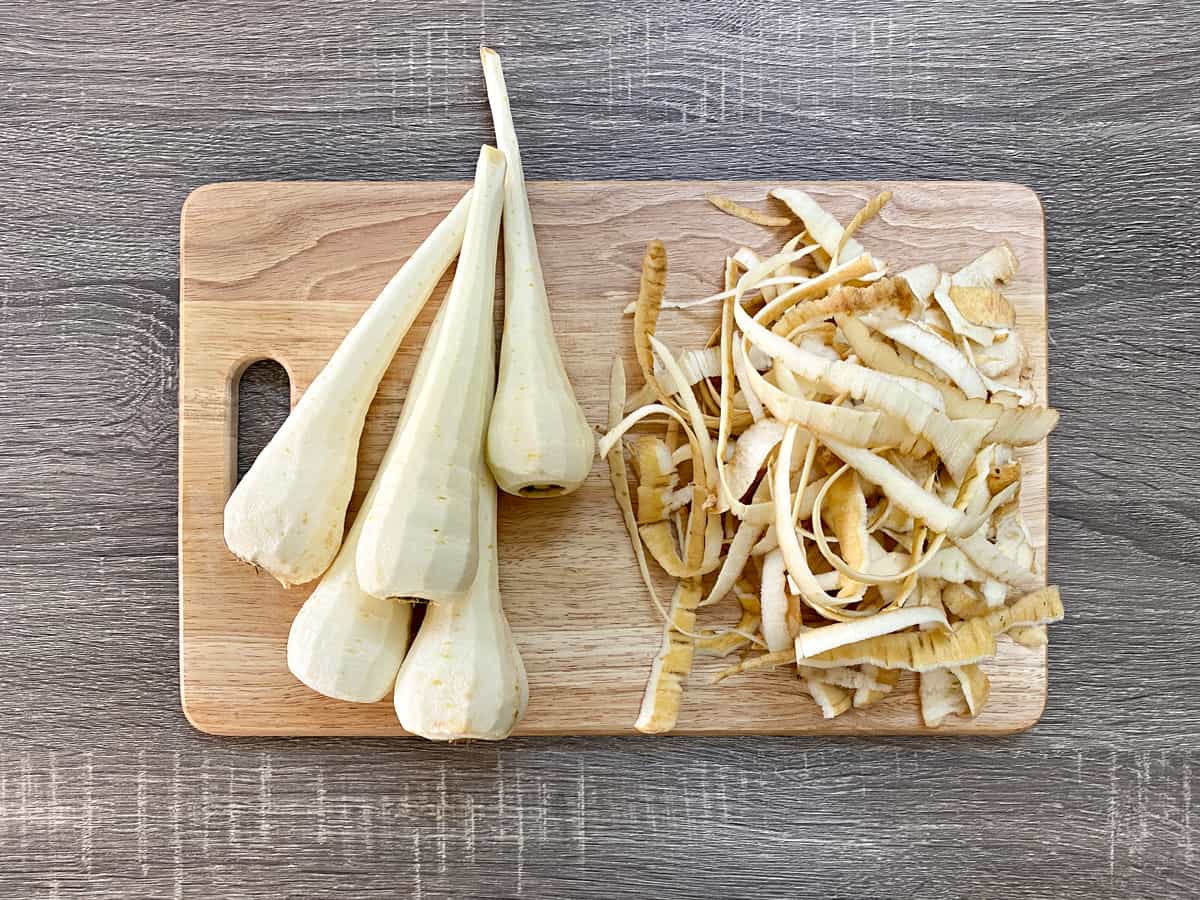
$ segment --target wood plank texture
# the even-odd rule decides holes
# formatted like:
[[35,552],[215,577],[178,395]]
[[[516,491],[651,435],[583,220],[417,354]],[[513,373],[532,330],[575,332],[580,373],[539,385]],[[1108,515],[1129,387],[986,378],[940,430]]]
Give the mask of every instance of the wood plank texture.
[[[370,706],[333,701],[304,688],[286,669],[286,638],[292,619],[313,585],[289,591],[234,558],[224,546],[221,513],[232,486],[237,411],[230,401],[247,361],[270,357],[285,366],[298,399],[369,302],[469,185],[465,183],[291,183],[214,184],[195,191],[184,206],[181,230],[180,557],[181,685],[185,712],[196,727],[222,734],[400,734],[390,698]],[[602,461],[579,492],[552,502],[503,498],[500,511],[501,590],[530,678],[530,703],[520,734],[631,734],[662,628],[644,592]],[[638,371],[624,306],[636,296],[643,247],[654,237],[665,237],[670,261],[669,296],[700,297],[720,288],[723,257],[745,243],[764,256],[776,251],[797,229],[765,229],[735,220],[705,202],[711,192],[762,203],[773,184],[749,182],[534,182],[529,190],[560,347],[589,422],[605,421],[610,360],[622,354],[629,373]],[[1027,188],[1003,183],[835,183],[799,184],[844,221],[881,189],[893,191],[893,201],[859,238],[897,270],[933,260],[950,272],[1005,239],[1023,263],[1008,292],[1034,363],[1035,385],[1044,398],[1046,383],[1044,227],[1039,199]],[[924,730],[910,678],[880,704],[826,721],[795,679],[782,670],[712,686],[709,681],[729,661],[698,656],[676,730],[681,734],[900,733]],[[994,698],[979,718],[950,718],[936,733],[1006,733],[1032,726],[1046,702],[1045,652],[1005,642],[991,667]],[[364,496],[389,439],[429,323],[451,278],[447,277],[403,345],[381,387],[364,432],[356,497]],[[1045,444],[1025,451],[1024,514],[1044,564],[1047,466]],[[720,315],[711,309],[664,314],[660,334],[676,346],[702,346]],[[712,624],[736,623],[739,612],[731,597],[700,620]]]
[[[1126,0],[794,3],[453,0],[389,4],[360,0],[179,3],[0,1],[0,510],[0,897],[666,897],[1192,898],[1200,894],[1199,792],[1200,492],[1200,369],[1194,349],[1200,329],[1192,248],[1200,241],[1200,8],[1189,0]],[[500,746],[443,747],[397,739],[214,738],[194,731],[179,712],[177,651],[178,233],[181,202],[198,185],[225,180],[462,180],[491,129],[474,49],[484,41],[503,51],[529,177],[544,179],[945,179],[1013,181],[1031,185],[1046,204],[1051,396],[1065,417],[1050,442],[1049,576],[1062,585],[1070,616],[1053,631],[1046,712],[1036,728],[1008,738],[517,738]],[[255,392],[250,441],[271,430]]]

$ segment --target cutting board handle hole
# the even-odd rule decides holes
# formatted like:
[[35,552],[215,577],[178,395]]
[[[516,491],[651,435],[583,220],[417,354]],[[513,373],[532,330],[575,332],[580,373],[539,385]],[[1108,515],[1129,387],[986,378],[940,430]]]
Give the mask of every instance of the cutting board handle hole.
[[291,386],[287,370],[277,360],[261,359],[246,365],[237,381],[235,392],[237,423],[237,466],[236,479],[240,481],[264,447],[279,429],[289,414]]

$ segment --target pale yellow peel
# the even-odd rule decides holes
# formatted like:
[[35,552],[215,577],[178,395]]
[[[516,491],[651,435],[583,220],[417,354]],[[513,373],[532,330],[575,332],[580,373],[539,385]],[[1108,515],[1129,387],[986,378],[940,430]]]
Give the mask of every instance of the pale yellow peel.
[[853,235],[867,222],[876,216],[891,199],[893,195],[891,191],[883,191],[869,200],[855,215],[847,225],[838,241],[836,248],[831,254],[831,265],[836,266],[841,258],[842,253]]
[[873,271],[869,257],[860,257],[780,295],[756,317],[766,325],[774,321],[770,328],[774,334],[789,334],[804,323],[833,316],[838,313],[857,312],[893,306],[904,316],[910,310],[913,297],[905,282],[898,279],[884,279],[865,287],[846,286],[845,282],[860,278]]
[[821,711],[823,718],[828,719],[835,718],[852,708],[852,692],[844,688],[812,678],[805,678],[805,684],[806,688],[817,704]]
[[696,650],[719,657],[728,655],[756,642],[752,636],[759,627],[761,621],[757,599],[751,594],[741,590],[737,598],[742,611],[739,621],[733,628],[721,633],[696,639]]
[[919,693],[922,718],[926,727],[937,728],[949,715],[960,715],[968,713],[968,706],[959,682],[949,668],[936,668],[921,673],[919,680]]
[[734,217],[750,223],[767,227],[785,227],[793,224],[793,220],[787,217],[771,215],[745,206],[725,197],[717,195],[710,195],[706,198],[713,206]]
[[[851,472],[850,476],[836,480],[829,494],[831,506],[830,525],[842,551],[840,555],[848,566],[861,569],[865,567],[868,561],[867,507],[860,480],[856,472]],[[838,580],[841,586],[839,597],[859,591],[863,585],[843,573]]]
[[[610,479],[619,508],[635,554],[641,576],[652,602],[664,620],[669,619],[666,609],[658,596],[648,567],[630,497],[627,473],[622,448],[619,441],[614,441],[605,455],[610,471]],[[618,356],[613,362],[610,377],[610,394],[608,416],[609,429],[616,428],[620,421],[625,401],[625,375],[622,361]]]
[[653,664],[635,728],[642,733],[661,733],[672,730],[677,722],[683,691],[683,683],[691,669],[695,646],[694,639],[688,635],[694,630],[696,608],[701,596],[700,581],[694,577],[680,581],[673,595],[667,622],[663,626],[662,644]]
[[[1008,317],[1011,307],[995,287],[1014,270],[1008,248],[997,248],[951,277],[931,263],[892,275],[853,240],[859,228],[884,206],[886,195],[868,202],[845,229],[809,196],[792,194],[792,209],[803,209],[805,226],[773,254],[760,255],[744,247],[724,256],[723,291],[687,304],[720,303],[720,323],[699,349],[666,347],[654,334],[666,283],[642,291],[634,346],[647,350],[660,402],[642,418],[669,409],[672,436],[641,458],[639,514],[644,547],[681,580],[718,572],[701,605],[715,604],[734,590],[742,613],[736,627],[690,634],[703,652],[730,653],[752,646],[765,649],[721,671],[716,678],[778,666],[791,667],[827,717],[877,703],[894,689],[904,669],[924,674],[922,708],[930,728],[950,714],[978,715],[987,701],[988,683],[978,663],[994,655],[1000,634],[1037,647],[1049,622],[1061,617],[1061,603],[1054,589],[1029,591],[1042,580],[1019,509],[1020,471],[1010,448],[1039,442],[1057,422],[1057,412],[1034,406],[1027,355]],[[690,465],[692,484],[679,487],[675,468]]]
[[[755,317],[765,326],[770,326],[793,307],[806,300],[821,300],[832,288],[863,277],[874,271],[874,262],[868,257],[864,256],[852,260],[800,284],[780,294],[766,305]],[[804,314],[796,314],[801,322],[816,318],[822,318],[838,310],[851,301],[849,297],[838,296],[824,306],[807,309]],[[785,333],[794,329],[795,323],[782,328]]]
[[1018,626],[1009,629],[1006,633],[1014,642],[1031,649],[1035,649],[1046,646],[1048,642],[1047,630],[1045,625],[1035,625],[1033,626]]
[[971,323],[996,328],[1012,328],[1015,324],[1015,312],[1012,306],[999,290],[992,287],[957,285],[952,284],[949,290],[949,296],[966,319]]
[[977,663],[968,665],[951,667],[950,671],[958,681],[971,717],[977,716],[983,709],[987,702],[990,692],[990,680]]
[[897,669],[884,669],[867,663],[858,667],[863,674],[873,680],[880,687],[876,688],[856,688],[853,703],[856,708],[863,708],[869,706],[885,697],[894,689],[900,678],[901,670]]

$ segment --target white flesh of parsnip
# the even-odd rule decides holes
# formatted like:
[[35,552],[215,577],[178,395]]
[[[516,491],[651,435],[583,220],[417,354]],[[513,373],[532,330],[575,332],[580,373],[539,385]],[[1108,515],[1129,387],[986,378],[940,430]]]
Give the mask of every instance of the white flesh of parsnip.
[[367,511],[357,553],[357,573],[363,589],[376,597],[421,598],[441,603],[463,593],[472,585],[479,559],[477,482],[494,383],[494,342],[493,303],[497,245],[503,197],[504,155],[487,145],[481,149],[462,252],[452,286],[431,329],[409,387],[404,409],[373,486],[378,495]]
[[373,597],[362,590],[358,582],[355,559],[364,516],[372,501],[373,491],[368,496],[338,555],[293,621],[287,644],[287,667],[301,682],[321,694],[344,701],[370,703],[383,699],[392,688],[408,645],[412,608],[408,602]]
[[498,145],[508,158],[504,205],[505,311],[497,388],[488,431],[487,460],[494,477],[504,492],[529,497],[547,497],[569,493],[580,486],[592,468],[596,442],[571,386],[555,339],[510,106],[499,55],[484,47],[481,56]]
[[389,282],[346,337],[228,499],[224,512],[224,539],[229,548],[237,557],[269,572],[285,586],[305,583],[319,576],[330,565],[342,543],[345,519],[354,484],[358,449],[366,415],[379,384],[408,330],[461,247],[471,199],[468,193],[430,235]]
[[408,731],[432,740],[499,740],[508,736],[522,717],[529,696],[525,669],[502,606],[499,586],[496,519],[497,493],[493,479],[482,468],[478,483],[480,560],[477,574],[469,592],[449,603],[427,605],[424,619],[396,680],[395,707],[400,723]]

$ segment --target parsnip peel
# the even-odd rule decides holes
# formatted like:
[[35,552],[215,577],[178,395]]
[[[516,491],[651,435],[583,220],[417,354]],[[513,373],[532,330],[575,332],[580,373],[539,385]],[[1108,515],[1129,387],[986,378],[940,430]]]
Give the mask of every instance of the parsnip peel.
[[699,579],[691,578],[680,581],[672,598],[667,622],[663,627],[662,644],[652,666],[650,677],[635,726],[642,733],[659,733],[669,731],[676,725],[683,691],[683,681],[690,672],[695,646],[694,639],[687,634],[694,630],[696,608],[702,595]]
[[[648,245],[634,315],[634,345],[646,385],[638,395],[642,405],[613,401],[601,452],[618,452],[631,428],[639,480],[636,516],[627,494],[620,504],[643,563],[647,556],[678,582],[637,728],[661,732],[673,726],[694,650],[719,655],[750,651],[712,679],[784,667],[794,672],[826,718],[888,699],[904,670],[921,674],[918,694],[923,720],[931,728],[953,715],[980,715],[990,697],[989,679],[979,664],[995,655],[999,635],[1036,648],[1045,640],[1045,625],[1063,617],[1057,588],[1045,588],[1018,504],[1022,473],[1011,448],[1040,442],[1058,421],[1057,411],[1035,405],[1013,307],[998,288],[1016,273],[1015,255],[1002,243],[951,275],[932,262],[892,274],[855,239],[891,198],[887,191],[869,200],[845,227],[806,191],[772,191],[802,221],[804,227],[772,255],[734,247],[724,255],[721,291],[685,305],[719,304],[719,325],[701,347],[669,347],[656,333],[666,288],[666,248],[658,241]],[[742,611],[736,626],[707,631],[694,625],[699,608],[729,609],[734,598]],[[718,197],[712,204],[744,220],[765,224],[763,215]],[[659,415],[668,420],[668,436],[640,434]]]
[[793,224],[793,220],[787,217],[770,215],[745,206],[725,197],[715,195],[711,195],[706,198],[713,206],[730,215],[753,224],[769,227],[784,227]]

